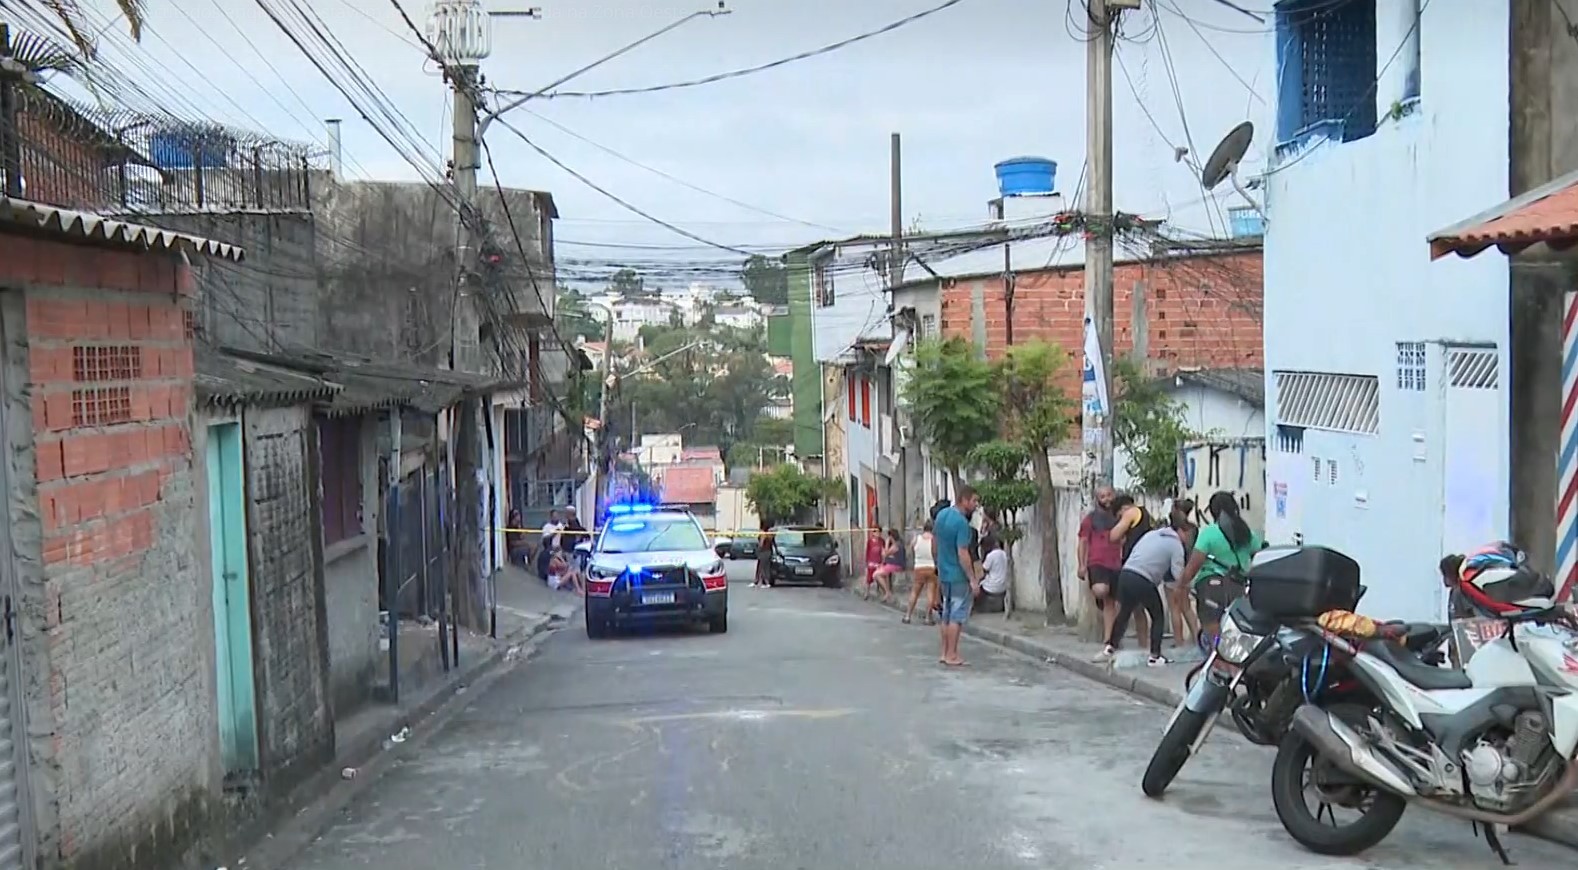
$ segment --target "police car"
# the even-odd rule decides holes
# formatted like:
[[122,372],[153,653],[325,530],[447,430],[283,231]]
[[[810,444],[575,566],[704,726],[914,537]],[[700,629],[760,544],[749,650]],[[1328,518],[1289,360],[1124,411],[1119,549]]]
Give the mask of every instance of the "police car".
[[661,623],[678,624],[706,623],[714,633],[727,632],[727,578],[725,568],[698,521],[685,509],[642,504],[612,505],[587,556],[585,607],[586,631],[590,638],[602,638],[621,628]]

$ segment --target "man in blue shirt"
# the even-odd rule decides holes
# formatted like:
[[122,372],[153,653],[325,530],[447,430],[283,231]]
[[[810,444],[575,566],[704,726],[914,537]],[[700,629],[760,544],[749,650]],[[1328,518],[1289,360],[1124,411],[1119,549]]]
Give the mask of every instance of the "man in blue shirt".
[[973,600],[979,589],[980,577],[971,554],[973,534],[969,521],[978,504],[977,494],[970,486],[961,486],[953,505],[938,513],[933,530],[936,562],[941,592],[941,664],[957,667],[966,664],[959,654],[959,643],[963,624],[968,618]]

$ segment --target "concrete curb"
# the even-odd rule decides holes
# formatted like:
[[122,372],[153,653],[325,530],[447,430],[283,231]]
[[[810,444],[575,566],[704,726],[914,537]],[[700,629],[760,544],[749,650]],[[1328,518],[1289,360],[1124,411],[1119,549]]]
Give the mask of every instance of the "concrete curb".
[[[1015,634],[966,622],[963,630],[965,635],[994,644],[1057,666],[1092,680],[1168,707],[1176,707],[1183,699],[1182,691],[1160,687],[1124,673],[1119,669],[1060,651]],[[899,606],[874,600],[869,602],[897,612],[903,612]],[[860,591],[857,585],[851,583],[849,591],[858,596]]]
[[[544,615],[496,642],[490,651],[463,665],[450,681],[410,709],[389,709],[376,728],[365,729],[362,736],[338,745],[333,763],[309,777],[284,800],[264,811],[257,819],[207,851],[226,855],[216,863],[211,857],[204,859],[206,866],[285,867],[334,823],[336,814],[367,789],[396,759],[430,739],[444,719],[458,711],[463,691],[486,684],[494,675],[498,665],[547,633],[550,628],[568,621]],[[386,737],[408,727],[413,729],[413,737],[401,745],[384,750]],[[354,767],[356,776],[344,780],[341,770]]]
[[[1125,675],[1120,670],[1051,648],[1024,637],[1000,630],[978,626],[967,622],[964,628],[964,634],[1043,661],[1105,685],[1121,690],[1169,708],[1175,707],[1183,700],[1182,691],[1158,686],[1137,678]],[[1578,849],[1578,806],[1552,811],[1517,830],[1522,833]],[[903,612],[895,605],[872,602],[895,612]],[[851,592],[858,595],[860,590],[851,584]]]

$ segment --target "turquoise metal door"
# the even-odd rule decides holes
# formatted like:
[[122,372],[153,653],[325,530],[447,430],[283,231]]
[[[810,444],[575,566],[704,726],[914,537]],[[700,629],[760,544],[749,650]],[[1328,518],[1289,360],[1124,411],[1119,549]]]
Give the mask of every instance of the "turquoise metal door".
[[253,675],[251,618],[247,562],[245,500],[241,428],[237,423],[210,425],[207,446],[208,489],[218,698],[218,716],[222,757],[227,775],[254,771],[259,767],[255,693]]

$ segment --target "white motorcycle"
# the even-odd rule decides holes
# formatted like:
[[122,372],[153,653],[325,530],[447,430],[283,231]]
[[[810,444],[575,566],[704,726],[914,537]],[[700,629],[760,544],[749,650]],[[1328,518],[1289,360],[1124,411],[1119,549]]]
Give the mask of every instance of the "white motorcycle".
[[[1365,702],[1300,707],[1278,751],[1272,774],[1272,795],[1278,817],[1289,834],[1309,850],[1328,855],[1353,855],[1378,843],[1391,832],[1409,803],[1471,821],[1503,862],[1511,863],[1496,834],[1497,825],[1516,826],[1528,823],[1578,787],[1578,626],[1569,612],[1540,599],[1526,598],[1513,610],[1494,614],[1506,623],[1506,634],[1477,649],[1462,670],[1428,665],[1393,641],[1341,638],[1308,621],[1300,629],[1323,641],[1324,647],[1308,664],[1314,668],[1336,660],[1368,690]],[[1358,820],[1340,825],[1338,810],[1357,810]],[[1312,811],[1306,792],[1313,790],[1317,805]]]

